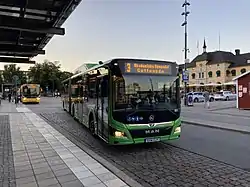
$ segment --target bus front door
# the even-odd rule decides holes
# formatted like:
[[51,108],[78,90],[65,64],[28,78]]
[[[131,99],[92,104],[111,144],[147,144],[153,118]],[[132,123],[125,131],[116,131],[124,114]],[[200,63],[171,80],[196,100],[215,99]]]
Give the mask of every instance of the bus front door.
[[97,105],[98,113],[97,111],[98,121],[98,134],[103,138],[106,140],[108,140],[108,114],[107,110],[108,106],[108,96],[107,91],[108,89],[107,84],[107,80],[104,78],[106,77],[103,77],[97,81],[98,86],[96,87],[98,88],[97,91],[98,91],[97,96]]

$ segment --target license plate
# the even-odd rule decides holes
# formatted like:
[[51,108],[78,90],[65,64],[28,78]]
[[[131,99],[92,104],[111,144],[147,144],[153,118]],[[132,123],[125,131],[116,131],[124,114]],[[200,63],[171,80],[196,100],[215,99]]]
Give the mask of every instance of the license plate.
[[146,138],[145,141],[146,143],[159,142],[160,140],[160,138]]

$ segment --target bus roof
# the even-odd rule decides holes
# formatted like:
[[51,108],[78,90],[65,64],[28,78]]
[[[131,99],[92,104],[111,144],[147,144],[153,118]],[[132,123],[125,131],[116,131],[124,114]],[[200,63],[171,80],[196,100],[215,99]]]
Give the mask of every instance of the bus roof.
[[175,62],[160,60],[144,59],[140,59],[124,58],[116,58],[114,59],[113,59],[106,61],[101,64],[99,64],[95,66],[91,67],[93,68],[87,69],[87,70],[74,75],[70,77],[63,81],[61,82],[63,83],[69,81],[69,80],[77,77],[87,73],[88,72],[92,71],[99,68],[109,64],[113,61],[118,60],[129,60],[144,61],[150,61],[163,62],[167,63],[178,64]]

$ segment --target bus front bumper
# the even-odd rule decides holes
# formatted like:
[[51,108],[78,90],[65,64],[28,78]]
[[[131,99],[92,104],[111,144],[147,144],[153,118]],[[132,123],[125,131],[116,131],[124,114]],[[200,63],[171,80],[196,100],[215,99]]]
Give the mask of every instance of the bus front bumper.
[[22,103],[40,103],[40,98],[23,98],[21,99]]
[[[109,143],[113,145],[120,145],[137,144],[149,143],[158,142],[162,142],[166,141],[173,140],[180,138],[181,128],[181,126],[174,127],[173,125],[173,129],[170,135],[158,136],[148,137],[132,138],[131,133],[128,137],[128,135],[124,136],[118,136],[120,137],[114,136],[110,136],[109,141],[110,139]],[[119,135],[119,133],[116,134]]]

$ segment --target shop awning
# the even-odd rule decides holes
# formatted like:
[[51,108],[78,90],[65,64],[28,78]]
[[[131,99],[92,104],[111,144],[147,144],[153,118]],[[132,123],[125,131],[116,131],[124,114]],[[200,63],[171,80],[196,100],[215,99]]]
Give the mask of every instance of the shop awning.
[[224,83],[223,85],[235,85],[237,84],[233,81],[229,81],[231,82]]
[[209,84],[205,84],[205,86],[222,86],[222,84],[214,83],[207,83]]

